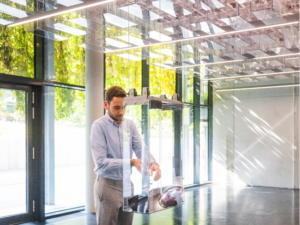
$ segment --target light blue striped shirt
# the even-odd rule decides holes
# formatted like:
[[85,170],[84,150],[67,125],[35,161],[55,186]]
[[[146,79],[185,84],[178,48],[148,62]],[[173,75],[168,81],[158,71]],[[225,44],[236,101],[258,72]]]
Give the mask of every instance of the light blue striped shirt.
[[[96,120],[93,124],[91,130],[91,134],[90,138],[92,155],[95,164],[95,168],[94,170],[96,174],[102,177],[109,178],[115,180],[123,180],[123,120],[118,126],[112,118],[106,113],[106,115]],[[139,160],[141,159],[142,147],[142,141],[139,133],[135,125],[132,121],[128,120],[125,122],[129,122],[131,135],[130,133],[130,143],[131,146],[130,151],[130,157],[132,158],[133,150]],[[150,164],[155,161],[151,155]]]

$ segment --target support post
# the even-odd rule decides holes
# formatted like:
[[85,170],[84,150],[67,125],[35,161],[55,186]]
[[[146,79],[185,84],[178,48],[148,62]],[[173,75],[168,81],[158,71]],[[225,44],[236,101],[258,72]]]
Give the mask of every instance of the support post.
[[[91,127],[94,121],[100,117],[104,115],[104,57],[104,53],[96,51],[88,47],[87,46],[85,54],[85,82],[86,120],[86,208],[86,212],[91,213],[95,212],[94,202],[93,191],[94,182],[96,178],[96,174],[94,172],[94,163],[91,152],[90,145],[90,137]],[[95,7],[92,9],[87,9],[87,18],[91,21],[88,25],[88,32],[86,38],[86,43],[87,45],[91,44],[98,45],[100,44],[96,33],[99,28],[98,24],[103,22],[102,15],[102,7]]]
[[213,87],[213,83],[209,81],[208,84],[208,107],[209,105],[208,112],[208,180],[211,181],[212,181],[213,177],[212,176],[212,168],[213,142]]

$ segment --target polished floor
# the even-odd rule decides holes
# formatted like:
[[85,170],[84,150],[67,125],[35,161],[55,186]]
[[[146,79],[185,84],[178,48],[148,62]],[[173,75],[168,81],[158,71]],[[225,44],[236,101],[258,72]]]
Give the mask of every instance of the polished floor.
[[[221,225],[225,224],[232,225],[299,225],[299,191],[295,190],[271,188],[255,187],[243,187],[227,185],[206,185],[186,190],[184,205],[148,215],[135,214],[133,225],[194,225],[198,224]],[[46,224],[57,225],[92,225],[96,224],[95,215],[82,212],[61,217],[50,219],[43,222],[38,222],[26,223],[26,225],[42,225]]]

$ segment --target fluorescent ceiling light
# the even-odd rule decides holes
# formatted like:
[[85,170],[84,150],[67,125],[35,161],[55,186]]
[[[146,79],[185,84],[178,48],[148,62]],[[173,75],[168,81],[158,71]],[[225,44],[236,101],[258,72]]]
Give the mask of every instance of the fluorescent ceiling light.
[[60,31],[75,35],[75,36],[79,36],[87,34],[85,33],[87,32],[73,27],[71,27],[69,26],[61,23],[57,23],[53,25],[56,30],[60,30]]
[[252,11],[253,14],[260,20],[267,25],[278,24],[278,23],[282,23],[286,22],[286,20],[282,18],[282,16],[278,13],[272,9],[263,9],[265,10],[256,11]]
[[117,56],[130,60],[136,61],[140,61],[141,59],[141,57],[137,57],[137,56],[125,53],[123,54],[118,54]]
[[225,7],[225,5],[219,1],[217,0],[210,0],[206,1],[206,2],[210,8],[215,9],[219,9]]
[[26,0],[9,0],[11,1],[24,6],[27,6],[27,4]]
[[176,14],[174,8],[173,2],[170,0],[160,0],[158,1],[153,1],[152,4],[153,6],[166,13],[174,17],[176,17]]
[[183,14],[186,15],[191,15],[192,13],[184,8],[183,9]]
[[255,35],[249,36],[253,41],[259,44],[271,44],[277,42],[268,36],[269,35],[263,34],[257,34],[259,35]]
[[154,51],[159,52],[165,55],[170,56],[172,57],[173,55],[172,50],[168,49],[159,49]]
[[109,38],[105,38],[105,43],[112,46],[119,48],[121,48],[125,47],[130,46],[129,44],[125,43]]
[[57,0],[57,3],[65,6],[68,7],[75,5],[82,4],[83,2],[79,0]]
[[8,25],[9,24],[13,22],[8,20],[2,19],[0,17],[0,24],[4,25]]
[[256,57],[256,58],[259,57],[268,57],[269,55],[264,52],[260,50],[250,50],[252,51],[247,51],[247,53],[248,53]]
[[232,53],[228,53],[223,55],[226,56],[236,60],[245,59],[247,58],[242,55],[236,52]]
[[217,43],[213,41],[210,41],[206,42],[202,42],[201,45],[207,48],[214,50],[220,50],[224,49],[224,47]]
[[130,43],[136,45],[144,45],[144,41],[142,39],[129,35],[125,35],[123,36],[117,36],[117,38]]
[[182,49],[183,50],[190,53],[194,53],[193,47],[190,45],[185,45],[181,47]]
[[212,9],[210,7],[201,1],[197,3],[197,7],[198,6],[204,10],[206,11],[210,11]]
[[222,39],[222,40],[235,47],[245,47],[250,45],[246,42],[240,39],[240,38],[235,37],[233,38]]
[[[16,22],[8,26],[11,27],[23,24],[40,20],[60,15],[65,13],[72,12],[83,9],[93,7],[95,6],[104,4],[115,1],[116,0],[104,0],[104,1],[88,4],[86,4],[78,6],[71,7],[65,10],[62,10],[58,12],[55,12],[55,10],[47,12],[48,13],[42,13],[41,16],[37,16],[33,18],[31,18],[17,22]],[[1,5],[0,7],[1,9]]]
[[180,27],[182,31],[183,37],[186,38],[194,37],[194,36],[193,32],[181,26]]
[[68,40],[70,38],[66,37],[56,34],[54,34],[54,36],[55,40],[60,41]]
[[160,63],[154,63],[152,64],[160,67],[161,67],[165,69],[172,69],[172,66],[168,66],[168,65]]
[[[149,53],[149,57],[152,58],[162,58],[162,56],[158,54],[150,52]],[[140,52],[136,52],[136,54],[141,55],[143,54]],[[144,54],[144,56],[145,56],[145,55]]]
[[0,12],[13,16],[19,18],[23,18],[28,17],[26,12],[22,10],[6,5],[2,3],[0,3]]
[[174,30],[173,27],[169,27],[171,28],[166,28],[164,29],[174,34]]
[[215,91],[219,92],[234,91],[248,90],[259,89],[265,89],[274,88],[291,87],[300,86],[300,84],[286,84],[284,85],[274,85],[270,86],[250,87],[233,88],[221,89],[216,89]]
[[77,18],[68,20],[69,21],[76,24],[84,27],[87,28],[87,19],[82,17]]
[[[195,27],[208,34],[213,34],[224,33],[225,31],[217,26],[208,21],[203,22],[197,23],[197,25],[195,23]],[[200,26],[196,26],[198,25],[200,25]]]
[[[268,28],[272,28],[276,27],[285,26],[297,24],[300,22],[298,21],[294,21],[296,22],[290,22],[282,24],[278,24],[274,25],[260,27],[234,31],[217,34],[213,34],[204,36],[200,36],[183,39],[179,39],[170,41],[166,41],[162,44],[168,44],[181,42],[193,40],[198,40],[211,38],[224,36],[233,35],[241,33],[249,32],[250,31],[252,32],[258,30],[263,30]],[[134,49],[142,47],[149,47],[159,45],[163,43],[153,43],[155,44],[150,44],[143,46],[137,46],[129,48],[126,48],[118,50],[113,50],[116,51],[125,50]],[[169,29],[168,27],[167,29]]]
[[226,18],[222,18],[219,20],[223,21],[223,22],[237,30],[245,30],[255,28],[252,24],[249,23],[241,17],[239,16],[234,16],[232,17]]
[[193,58],[186,58],[188,59],[183,60],[192,64],[195,64],[195,62]]
[[171,41],[172,39],[172,38],[168,36],[163,34],[156,31],[150,31],[149,34],[150,38],[151,38],[158,41],[162,42]]
[[275,52],[277,54],[291,54],[292,52],[285,47],[274,47],[276,48],[271,48],[271,50]]
[[[145,19],[143,17],[142,10],[141,6],[137,4],[134,4],[132,5],[121,7],[119,9],[124,11],[141,19]],[[159,15],[151,11],[149,11],[150,19],[151,20],[155,20],[163,18]]]
[[109,23],[122,28],[125,28],[137,25],[138,24],[129,21],[113,14],[109,13],[105,13],[104,15],[103,13],[105,20],[105,22]]

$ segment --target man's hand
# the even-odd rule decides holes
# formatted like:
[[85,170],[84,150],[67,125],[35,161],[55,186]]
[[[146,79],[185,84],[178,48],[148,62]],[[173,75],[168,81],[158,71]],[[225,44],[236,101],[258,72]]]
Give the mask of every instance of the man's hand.
[[146,170],[147,171],[146,165],[144,163],[143,165],[143,169],[142,166],[142,161],[139,159],[132,159],[130,160],[131,166],[137,167],[136,168],[141,174],[141,171],[142,169],[144,174]]
[[161,171],[159,167],[156,163],[153,163],[150,168],[150,175],[153,176],[153,171],[154,171],[156,172],[154,177],[154,181],[156,181],[160,179],[161,175]]

